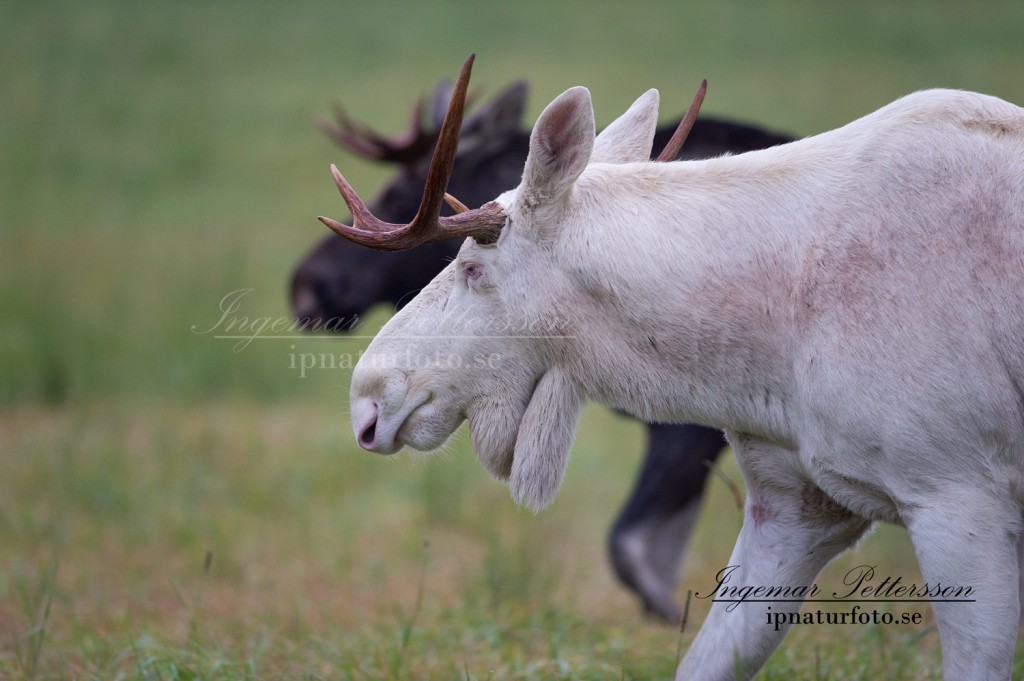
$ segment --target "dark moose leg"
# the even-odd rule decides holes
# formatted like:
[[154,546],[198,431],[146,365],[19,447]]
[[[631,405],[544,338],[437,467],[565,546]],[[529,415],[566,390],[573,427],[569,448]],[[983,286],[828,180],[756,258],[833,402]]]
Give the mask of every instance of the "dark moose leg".
[[674,599],[682,558],[696,519],[704,486],[709,472],[708,462],[714,462],[726,444],[721,431],[700,426],[649,424],[648,429],[648,445],[647,454],[634,489],[612,528],[609,538],[610,557],[617,577],[641,598],[645,611],[676,624],[682,614]]

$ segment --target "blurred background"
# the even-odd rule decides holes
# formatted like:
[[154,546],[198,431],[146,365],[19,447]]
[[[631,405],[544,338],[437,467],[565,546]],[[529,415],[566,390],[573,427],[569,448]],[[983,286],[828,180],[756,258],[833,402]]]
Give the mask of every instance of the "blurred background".
[[[257,340],[244,346],[213,337],[224,295],[246,289],[239,317],[288,318],[287,283],[293,266],[325,233],[315,215],[348,216],[326,169],[335,161],[365,197],[393,173],[336,149],[310,122],[340,100],[353,116],[386,133],[405,130],[411,105],[476,52],[473,86],[486,97],[517,79],[529,80],[528,125],[553,97],[574,84],[591,88],[599,126],[608,124],[648,87],[661,89],[663,121],[684,111],[700,78],[710,80],[703,111],[803,137],[839,126],[914,90],[932,87],[968,88],[1024,105],[1024,3],[939,1],[898,3],[521,1],[516,3],[412,2],[3,1],[0,9],[0,678],[662,678],[704,617],[697,605],[686,635],[649,623],[612,579],[604,557],[604,532],[631,485],[643,446],[641,426],[594,406],[586,412],[563,494],[540,517],[519,511],[476,462],[463,434],[438,458],[407,454],[387,460],[357,450],[349,430],[346,369],[296,372],[294,353],[356,353],[366,340],[317,337]],[[793,633],[764,678],[938,678],[937,634],[926,625],[909,630],[811,628]],[[683,583],[700,590],[727,559],[742,517],[723,482],[713,479]],[[914,577],[914,557],[900,530],[878,530],[845,565],[876,563]],[[390,314],[382,307],[367,322],[372,330]]]

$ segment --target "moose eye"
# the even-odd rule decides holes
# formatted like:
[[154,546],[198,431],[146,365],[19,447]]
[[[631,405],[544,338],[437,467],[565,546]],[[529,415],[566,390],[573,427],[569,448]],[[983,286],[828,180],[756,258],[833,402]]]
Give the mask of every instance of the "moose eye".
[[467,284],[474,284],[483,276],[484,270],[483,266],[477,263],[472,262],[468,262],[463,265],[463,273]]

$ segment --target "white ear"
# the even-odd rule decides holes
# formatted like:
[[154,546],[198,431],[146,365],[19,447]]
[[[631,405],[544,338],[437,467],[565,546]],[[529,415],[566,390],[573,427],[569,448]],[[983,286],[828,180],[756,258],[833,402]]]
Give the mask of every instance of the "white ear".
[[593,108],[589,91],[583,87],[574,87],[561,94],[546,107],[539,118],[531,134],[530,147],[518,195],[531,206],[557,199],[569,189],[586,167],[590,159],[595,133]]
[[577,387],[563,370],[556,367],[547,371],[538,383],[520,424],[513,457],[509,486],[512,495],[517,504],[524,505],[536,513],[552,503],[563,481],[582,404],[582,397]]
[[591,157],[591,162],[624,163],[647,161],[650,157],[654,135],[656,130],[659,104],[659,93],[655,88],[646,92],[632,104],[630,108],[597,136]]

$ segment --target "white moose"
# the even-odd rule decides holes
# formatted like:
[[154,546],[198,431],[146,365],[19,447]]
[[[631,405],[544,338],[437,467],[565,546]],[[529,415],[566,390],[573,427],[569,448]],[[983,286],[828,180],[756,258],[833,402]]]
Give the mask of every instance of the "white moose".
[[[383,328],[353,372],[351,418],[360,446],[387,455],[407,445],[424,451],[438,447],[468,418],[476,455],[495,476],[507,478],[514,500],[538,510],[550,502],[561,484],[581,405],[586,397],[649,421],[696,422],[725,429],[748,488],[744,522],[730,561],[732,585],[809,586],[823,566],[879,520],[907,527],[928,585],[971,585],[976,603],[935,603],[946,679],[1009,679],[1017,629],[1024,474],[1024,110],[990,96],[947,90],[919,91],[839,129],[784,146],[706,161],[648,162],[658,107],[658,93],[651,89],[596,139],[590,94],[581,86],[564,92],[544,110],[533,131],[522,184],[481,208],[437,218],[457,139],[472,56],[461,74],[419,214],[410,225],[385,224],[372,217],[336,168],[335,179],[354,216],[354,227],[320,218],[339,233],[364,245],[392,249],[455,236],[468,236],[456,259]],[[786,632],[766,624],[763,607],[716,603],[677,671],[676,679],[728,679],[755,674]],[[778,603],[775,612],[798,612],[799,604]]]

